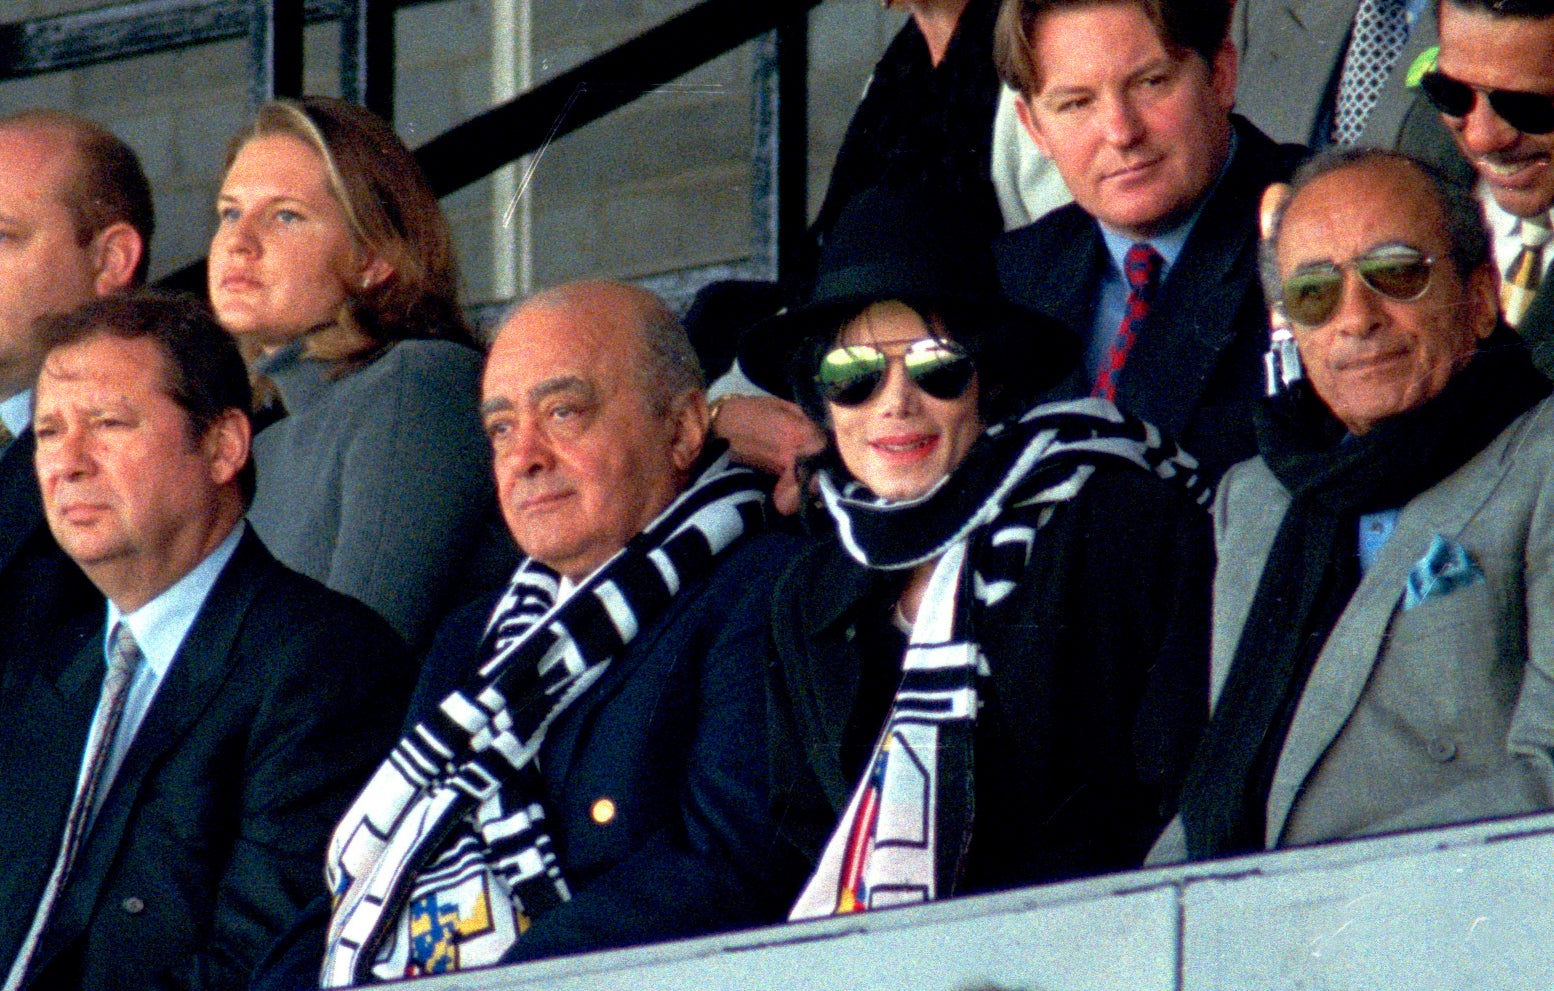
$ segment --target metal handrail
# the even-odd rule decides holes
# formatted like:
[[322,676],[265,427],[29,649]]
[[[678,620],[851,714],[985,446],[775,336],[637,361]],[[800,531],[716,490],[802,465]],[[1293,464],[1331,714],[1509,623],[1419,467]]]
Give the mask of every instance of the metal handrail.
[[417,149],[415,154],[436,193],[447,195],[559,137],[569,134],[738,46],[793,19],[803,17],[823,0],[779,0],[769,3],[754,3],[749,0],[707,0],[699,5],[550,80],[435,137]]
[[[446,196],[588,124],[764,33],[777,31],[780,87],[792,113],[783,113],[782,145],[803,149],[804,38],[807,13],[823,0],[778,0],[765,4],[741,0],[704,0],[699,5],[431,139],[414,152],[437,196]],[[279,5],[300,5],[301,22],[343,19],[346,30],[369,7],[381,23],[397,8],[426,0],[132,0],[100,9],[0,25],[0,81],[248,35],[257,39],[265,29],[260,14]],[[779,164],[777,233],[779,268],[788,268],[797,254],[803,224],[804,156],[797,153]],[[202,260],[166,276],[163,283],[187,288],[203,283]],[[384,91],[383,80],[361,79],[360,65],[345,67],[341,81]],[[259,66],[260,73],[273,80],[276,66]]]

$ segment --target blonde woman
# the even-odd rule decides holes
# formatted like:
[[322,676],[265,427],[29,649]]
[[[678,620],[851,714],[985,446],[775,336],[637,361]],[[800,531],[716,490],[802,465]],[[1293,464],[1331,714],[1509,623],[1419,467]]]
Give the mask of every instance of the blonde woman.
[[230,146],[219,195],[209,266],[210,299],[221,325],[257,356],[255,370],[272,384],[285,415],[260,431],[253,446],[260,482],[249,520],[281,561],[373,607],[414,645],[425,645],[442,613],[478,589],[486,575],[497,583],[511,560],[511,546],[496,517],[488,454],[476,403],[482,361],[457,306],[456,266],[446,221],[412,156],[385,123],[367,111],[339,100],[313,97],[267,104]]

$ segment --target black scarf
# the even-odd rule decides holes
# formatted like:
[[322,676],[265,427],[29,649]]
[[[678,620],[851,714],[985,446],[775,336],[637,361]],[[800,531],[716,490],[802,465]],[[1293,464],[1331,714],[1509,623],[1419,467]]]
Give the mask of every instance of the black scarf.
[[1273,543],[1235,653],[1225,686],[1184,786],[1181,806],[1190,857],[1200,859],[1263,850],[1267,799],[1283,743],[1310,670],[1358,584],[1357,528],[1360,515],[1403,506],[1459,469],[1521,415],[1551,393],[1550,383],[1533,365],[1523,345],[1498,333],[1431,399],[1416,409],[1383,421],[1361,436],[1351,437],[1307,388],[1264,405],[1256,413],[1257,445],[1269,469],[1292,497]]

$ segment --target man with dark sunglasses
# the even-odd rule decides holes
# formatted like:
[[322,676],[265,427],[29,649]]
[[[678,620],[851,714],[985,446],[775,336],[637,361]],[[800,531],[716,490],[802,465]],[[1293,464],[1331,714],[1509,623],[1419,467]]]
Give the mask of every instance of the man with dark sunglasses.
[[1504,317],[1529,342],[1535,362],[1546,372],[1554,371],[1554,293],[1539,291],[1554,254],[1550,241],[1550,209],[1554,202],[1554,0],[1441,0],[1438,12],[1441,44],[1436,69],[1421,79],[1421,86],[1478,174],[1480,194],[1491,228]]
[[1501,323],[1488,235],[1471,192],[1419,161],[1390,151],[1327,152],[1300,169],[1264,254],[1265,289],[1288,316],[1307,378],[1258,409],[1258,457],[1229,470],[1217,491],[1213,650],[1214,712],[1181,795],[1180,815],[1157,844],[1151,860],[1203,859],[1548,809],[1554,801],[1554,399],[1522,342]]

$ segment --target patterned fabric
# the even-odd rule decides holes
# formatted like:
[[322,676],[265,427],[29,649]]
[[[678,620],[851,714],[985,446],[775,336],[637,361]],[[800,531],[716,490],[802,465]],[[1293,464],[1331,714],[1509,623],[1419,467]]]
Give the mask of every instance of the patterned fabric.
[[1159,277],[1163,264],[1163,257],[1147,242],[1131,245],[1124,258],[1124,274],[1129,286],[1124,315],[1116,336],[1100,366],[1091,395],[1113,402],[1116,397],[1117,379],[1147,317],[1159,284]]
[[1409,29],[1406,0],[1361,0],[1341,72],[1335,110],[1332,137],[1335,144],[1347,147],[1358,142],[1368,116],[1378,101],[1382,89],[1408,39]]
[[83,776],[68,813],[60,850],[39,902],[32,925],[13,963],[4,986],[5,991],[13,991],[20,986],[42,934],[46,928],[53,906],[63,889],[83,839],[86,835],[97,804],[97,793],[123,712],[130,685],[143,656],[128,626],[121,621],[110,636],[106,671],[97,711],[86,740]]
[[571,897],[549,837],[536,757],[553,722],[603,675],[614,657],[666,610],[680,589],[710,574],[719,554],[762,520],[765,500],[754,472],[731,466],[725,454],[634,540],[580,584],[566,602],[555,604],[559,581],[555,573],[529,559],[520,566],[487,627],[483,663],[470,684],[446,697],[436,714],[402,739],[347,813],[332,837],[326,877],[336,896],[320,983],[327,988],[495,964],[536,918]]
[[1544,249],[1551,235],[1549,214],[1545,213],[1539,217],[1519,218],[1517,227],[1521,245],[1517,254],[1504,273],[1501,290],[1501,301],[1504,318],[1512,327],[1518,326],[1530,307],[1542,280],[1544,265]]
[[978,704],[978,679],[990,673],[974,635],[983,612],[1015,591],[1043,526],[1060,503],[1075,498],[1100,463],[1128,464],[1182,486],[1201,506],[1210,497],[1193,460],[1151,426],[1096,398],[1037,406],[1018,419],[989,428],[956,471],[925,496],[904,503],[877,499],[855,481],[839,491],[828,471],[820,475],[823,496],[849,554],[868,567],[895,569],[937,560],[903,659],[902,679],[867,773],[823,852],[818,867],[789,915],[796,920],[934,900],[953,892],[970,839],[973,819],[973,733]]

